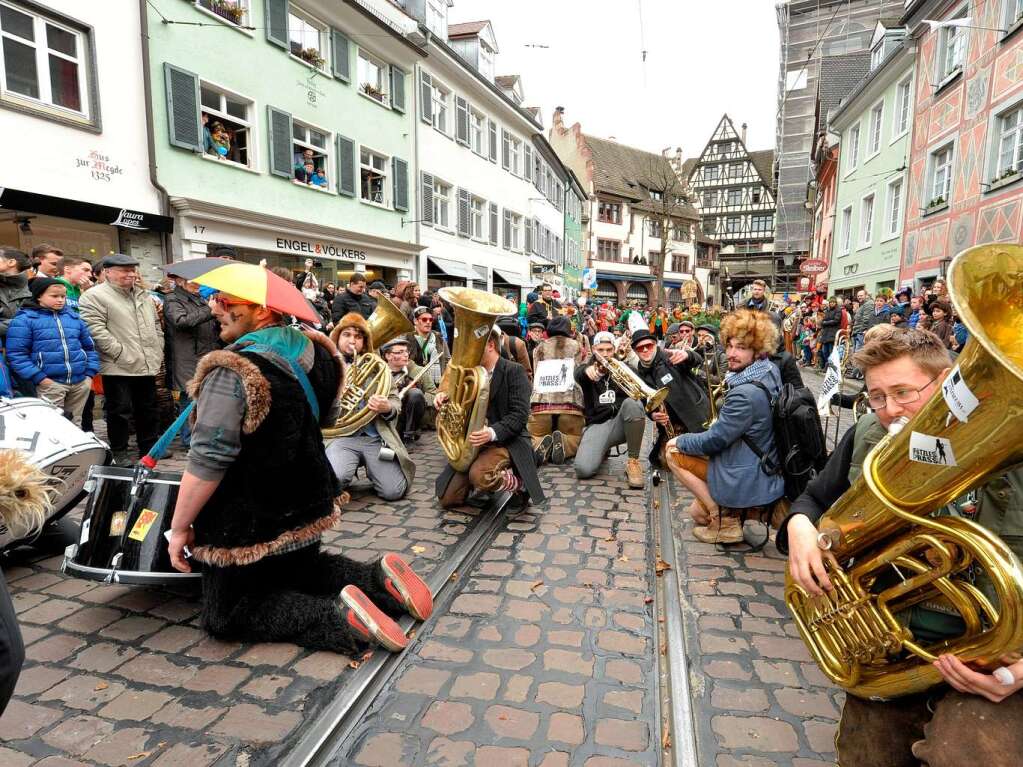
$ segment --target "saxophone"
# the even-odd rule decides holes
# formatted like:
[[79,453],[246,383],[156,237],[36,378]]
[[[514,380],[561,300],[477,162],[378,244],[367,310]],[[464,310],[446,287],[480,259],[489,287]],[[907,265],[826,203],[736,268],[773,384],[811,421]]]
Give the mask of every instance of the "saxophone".
[[[931,513],[1023,461],[1023,335],[1018,331],[1023,313],[1023,245],[981,245],[960,253],[950,265],[948,286],[955,309],[972,336],[957,361],[955,372],[980,402],[964,421],[956,417],[939,390],[901,431],[885,436],[865,458],[862,475],[819,521],[819,541],[835,558],[825,557],[825,566],[834,589],[821,597],[811,596],[787,575],[785,597],[799,631],[812,656],[829,679],[857,697],[886,699],[925,691],[943,680],[932,663],[940,653],[951,653],[973,666],[990,669],[999,665],[999,657],[1023,649],[1023,568],[1018,558],[998,536],[974,522],[954,516],[934,517]],[[929,644],[915,637],[897,615],[918,603],[941,601],[959,613],[966,627],[960,636]],[[992,585],[993,600],[971,582],[980,570]],[[919,446],[924,439],[936,449],[929,457]],[[892,586],[881,576],[899,576]]]

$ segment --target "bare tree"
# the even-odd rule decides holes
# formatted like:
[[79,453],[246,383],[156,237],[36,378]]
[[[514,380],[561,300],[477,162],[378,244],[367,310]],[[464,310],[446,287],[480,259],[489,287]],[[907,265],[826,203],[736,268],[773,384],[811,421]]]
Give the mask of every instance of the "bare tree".
[[643,208],[653,225],[660,236],[660,250],[651,254],[650,270],[654,280],[654,305],[668,305],[663,279],[674,226],[678,225],[689,227],[691,222],[686,215],[690,199],[688,185],[678,175],[668,159],[659,155],[649,155],[643,171],[643,177],[637,180],[650,196]]

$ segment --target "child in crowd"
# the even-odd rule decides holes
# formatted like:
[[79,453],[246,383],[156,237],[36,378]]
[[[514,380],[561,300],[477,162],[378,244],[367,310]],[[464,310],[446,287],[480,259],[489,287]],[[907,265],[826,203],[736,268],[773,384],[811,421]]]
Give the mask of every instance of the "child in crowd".
[[66,305],[66,286],[56,279],[38,277],[30,283],[31,299],[25,302],[10,323],[7,336],[7,355],[10,366],[19,376],[35,385],[37,396],[61,408],[68,419],[75,420],[80,417],[89,393],[92,379],[99,371],[99,358],[92,338],[84,321]]
[[317,168],[310,178],[310,183],[315,186],[326,188],[328,184],[326,176],[322,167]]
[[213,147],[216,152],[221,159],[226,159],[230,151],[230,135],[221,122],[216,121],[212,123],[211,136]]

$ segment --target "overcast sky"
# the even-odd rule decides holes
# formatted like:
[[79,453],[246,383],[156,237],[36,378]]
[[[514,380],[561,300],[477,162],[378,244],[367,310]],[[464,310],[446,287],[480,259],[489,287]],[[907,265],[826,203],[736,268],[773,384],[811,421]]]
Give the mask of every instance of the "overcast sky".
[[[493,25],[499,48],[496,74],[521,74],[528,106],[542,106],[544,126],[549,130],[554,106],[564,106],[566,123],[580,122],[584,132],[658,152],[668,146],[681,146],[686,158],[700,153],[723,113],[728,112],[739,130],[742,122],[749,123],[748,146],[754,150],[774,147],[778,58],[778,33],[773,0],[456,0],[449,12],[450,23],[489,18]],[[531,48],[526,45],[546,45],[550,48]],[[641,52],[647,50],[645,65]]]

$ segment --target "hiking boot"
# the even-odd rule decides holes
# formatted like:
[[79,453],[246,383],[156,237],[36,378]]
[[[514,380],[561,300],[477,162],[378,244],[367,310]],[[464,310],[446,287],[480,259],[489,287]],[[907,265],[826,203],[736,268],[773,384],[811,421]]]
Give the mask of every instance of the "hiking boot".
[[710,525],[694,527],[693,536],[700,542],[716,544],[727,544],[743,542],[743,532],[738,518],[733,516],[719,516],[711,520]]
[[341,591],[339,607],[341,611],[342,619],[348,628],[363,641],[372,644],[376,644],[392,652],[402,651],[408,645],[408,639],[397,623],[390,618],[357,587],[350,584]]
[[424,621],[430,617],[433,607],[432,595],[428,586],[412,569],[402,557],[395,553],[388,553],[383,556],[378,565],[379,572],[377,580],[381,582],[384,589],[391,597],[400,603],[409,614],[417,620]]
[[565,461],[565,449],[562,432],[555,430],[551,436],[553,441],[550,460],[554,465],[562,465]]
[[629,458],[627,461],[625,471],[629,487],[635,489],[640,489],[644,487],[645,481],[641,465],[638,458]]
[[553,446],[553,439],[552,435],[545,435],[540,441],[534,449],[534,455],[536,466],[541,466],[550,459],[551,453]]

